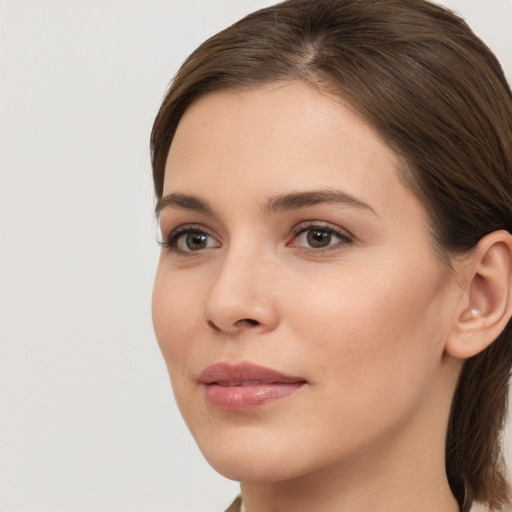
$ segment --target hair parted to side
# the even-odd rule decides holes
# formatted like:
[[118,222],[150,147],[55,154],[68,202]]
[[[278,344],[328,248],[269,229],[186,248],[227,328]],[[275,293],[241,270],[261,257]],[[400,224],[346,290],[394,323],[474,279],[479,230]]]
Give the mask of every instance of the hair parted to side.
[[[162,197],[165,164],[177,125],[188,106],[197,98],[213,90],[254,87],[281,80],[300,80],[351,104],[378,132],[403,161],[403,178],[429,211],[434,243],[439,253],[446,256],[465,252],[474,247],[482,237],[496,230],[512,231],[512,95],[498,60],[462,20],[446,9],[423,0],[288,0],[253,13],[203,43],[185,62],[174,79],[155,120],[151,138],[153,172],[156,197]],[[510,320],[505,330],[484,352],[465,362],[455,395],[447,434],[446,469],[452,491],[467,511],[474,500],[487,504],[491,510],[503,510],[511,502],[501,450],[500,438],[506,417],[508,390],[512,364],[512,324]]]

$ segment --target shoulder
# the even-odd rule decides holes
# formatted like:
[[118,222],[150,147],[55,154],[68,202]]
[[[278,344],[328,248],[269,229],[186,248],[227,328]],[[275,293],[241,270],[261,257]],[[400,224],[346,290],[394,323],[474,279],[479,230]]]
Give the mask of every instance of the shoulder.
[[235,499],[232,503],[226,510],[225,512],[242,512],[242,499],[240,495],[235,498]]

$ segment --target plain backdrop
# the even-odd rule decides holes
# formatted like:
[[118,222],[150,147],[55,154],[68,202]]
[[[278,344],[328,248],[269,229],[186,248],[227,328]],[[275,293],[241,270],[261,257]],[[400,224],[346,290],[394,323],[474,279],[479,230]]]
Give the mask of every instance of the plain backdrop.
[[[205,38],[252,10],[274,2],[257,0],[0,0],[0,458],[0,511],[5,512],[173,512],[222,511],[237,492],[237,484],[221,478],[203,460],[177,412],[165,368],[152,332],[150,305],[152,281],[158,257],[157,228],[154,220],[148,145],[151,124],[168,83],[185,57]],[[446,3],[460,12],[497,53],[512,78],[512,0],[454,0]]]

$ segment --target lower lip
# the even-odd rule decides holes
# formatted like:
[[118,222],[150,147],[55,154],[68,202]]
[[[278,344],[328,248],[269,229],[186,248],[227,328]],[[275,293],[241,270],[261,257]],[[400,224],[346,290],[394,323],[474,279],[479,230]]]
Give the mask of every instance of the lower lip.
[[304,384],[302,381],[297,383],[284,383],[258,384],[243,386],[223,386],[216,384],[203,384],[205,391],[206,397],[211,405],[218,409],[228,411],[236,411],[240,412],[253,410],[271,402],[284,398],[292,394],[301,388]]

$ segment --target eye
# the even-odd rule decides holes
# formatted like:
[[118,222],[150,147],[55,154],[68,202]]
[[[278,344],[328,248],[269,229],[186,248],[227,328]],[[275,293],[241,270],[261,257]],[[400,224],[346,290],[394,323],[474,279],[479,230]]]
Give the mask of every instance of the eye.
[[350,235],[339,228],[332,226],[313,224],[299,226],[296,230],[295,236],[289,246],[294,247],[299,247],[315,251],[327,250],[352,243],[352,238]]
[[309,229],[302,233],[298,238],[299,243],[302,245],[305,243],[313,248],[323,248],[329,246],[335,236],[330,232],[324,229]]
[[171,232],[169,236],[161,242],[161,246],[168,248],[170,251],[178,253],[185,253],[196,252],[207,249],[220,247],[220,243],[215,238],[205,231],[201,229],[192,227],[182,227]]
[[177,249],[184,251],[195,251],[208,248],[215,247],[217,242],[209,235],[204,233],[196,232],[182,233],[176,240],[175,244]]

